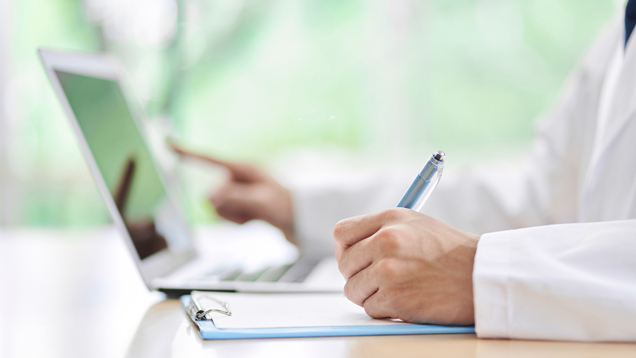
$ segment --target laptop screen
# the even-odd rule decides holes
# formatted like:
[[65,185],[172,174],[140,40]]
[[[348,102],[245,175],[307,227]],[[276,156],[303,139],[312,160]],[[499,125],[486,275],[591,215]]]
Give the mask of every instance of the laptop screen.
[[129,233],[139,257],[143,259],[166,249],[179,251],[190,247],[188,231],[185,224],[168,199],[166,191],[145,143],[133,118],[117,82],[113,80],[93,77],[56,70],[55,72],[97,165]]

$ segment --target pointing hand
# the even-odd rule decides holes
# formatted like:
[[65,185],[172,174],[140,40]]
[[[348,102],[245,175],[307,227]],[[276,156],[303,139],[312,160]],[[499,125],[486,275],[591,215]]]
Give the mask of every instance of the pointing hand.
[[226,168],[229,173],[228,179],[214,192],[210,195],[209,199],[216,209],[218,215],[227,220],[242,224],[251,220],[263,220],[280,229],[290,242],[294,243],[293,214],[291,192],[268,174],[249,163],[241,163],[228,161],[205,155],[188,150],[168,140],[168,146],[176,153],[185,159],[194,159]]

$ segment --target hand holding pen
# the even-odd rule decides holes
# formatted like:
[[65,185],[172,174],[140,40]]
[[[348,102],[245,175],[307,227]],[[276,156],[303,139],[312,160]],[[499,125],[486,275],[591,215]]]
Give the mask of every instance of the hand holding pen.
[[465,232],[409,208],[420,209],[439,181],[444,163],[444,152],[436,152],[429,160],[407,191],[398,206],[378,213],[341,220],[334,229],[335,246],[339,269],[347,281],[344,289],[346,297],[363,308],[372,318],[398,318],[408,322],[443,324],[474,324],[474,312],[472,290],[472,270],[479,236]]

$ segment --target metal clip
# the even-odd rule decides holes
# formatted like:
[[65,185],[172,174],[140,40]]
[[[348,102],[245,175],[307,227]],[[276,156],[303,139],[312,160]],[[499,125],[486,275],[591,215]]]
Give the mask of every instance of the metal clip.
[[[214,312],[223,314],[229,316],[233,316],[228,303],[224,302],[214,298],[201,291],[192,291],[190,296],[191,300],[188,306],[188,312],[191,317],[194,321],[199,321],[208,319],[206,317],[208,313]],[[196,295],[204,295],[202,298],[208,299],[216,302],[221,305],[225,309],[205,309],[199,302]]]

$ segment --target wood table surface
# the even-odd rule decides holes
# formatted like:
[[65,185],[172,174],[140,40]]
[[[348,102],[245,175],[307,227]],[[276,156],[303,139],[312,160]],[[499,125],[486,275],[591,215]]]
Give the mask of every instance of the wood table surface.
[[382,357],[495,357],[636,357],[636,344],[555,342],[533,341],[494,340],[479,339],[473,334],[359,337],[274,339],[210,341],[201,340],[195,327],[182,310],[179,300],[163,300],[150,307],[141,321],[127,353],[129,357],[323,357],[333,358],[338,357],[363,358]]
[[492,340],[478,339],[474,334],[401,336],[203,341],[177,301],[146,289],[122,241],[112,227],[93,229],[0,229],[0,357],[259,357],[544,357],[636,357],[636,344]]

